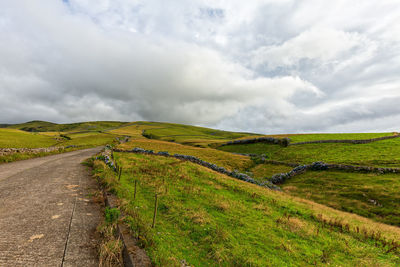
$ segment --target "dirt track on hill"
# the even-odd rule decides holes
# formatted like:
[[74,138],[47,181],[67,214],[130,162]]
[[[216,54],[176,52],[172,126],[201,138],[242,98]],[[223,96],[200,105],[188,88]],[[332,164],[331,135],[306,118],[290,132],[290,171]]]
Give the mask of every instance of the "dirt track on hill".
[[95,234],[95,230],[101,218],[101,209],[100,204],[93,202],[90,194],[97,191],[97,183],[89,174],[88,168],[80,163],[85,159],[100,151],[100,147],[39,158],[0,165],[0,266],[98,266],[98,260],[96,246],[98,239]]

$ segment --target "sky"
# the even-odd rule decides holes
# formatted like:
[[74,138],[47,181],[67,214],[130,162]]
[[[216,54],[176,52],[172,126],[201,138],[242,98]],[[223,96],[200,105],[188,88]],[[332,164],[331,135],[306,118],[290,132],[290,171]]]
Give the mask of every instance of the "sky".
[[164,121],[204,126],[227,130],[266,133],[357,132],[399,131],[400,125],[400,5],[397,0],[339,0],[331,1],[309,0],[129,0],[39,0],[0,0],[0,123],[15,123],[33,120],[43,120],[61,123],[98,120],[135,121],[139,120]]

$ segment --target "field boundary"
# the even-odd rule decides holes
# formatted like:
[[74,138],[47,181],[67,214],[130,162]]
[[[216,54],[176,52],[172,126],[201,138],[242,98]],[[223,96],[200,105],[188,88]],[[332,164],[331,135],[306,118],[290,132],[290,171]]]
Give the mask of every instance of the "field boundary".
[[158,156],[171,157],[185,161],[189,161],[196,164],[207,168],[217,172],[231,177],[240,180],[273,190],[281,190],[279,187],[268,181],[259,182],[253,178],[246,174],[233,171],[226,170],[224,167],[220,167],[212,163],[210,163],[193,156],[180,154],[174,154],[172,155],[165,151],[155,152],[152,150],[147,150],[137,147],[136,147],[131,150],[114,149],[111,151],[116,152],[128,153],[145,154]]
[[302,142],[290,143],[289,146],[298,145],[309,144],[328,143],[341,143],[360,144],[365,144],[373,142],[385,140],[390,139],[399,138],[400,136],[400,134],[396,134],[392,136],[387,136],[369,139],[351,140],[352,139],[342,140],[322,140],[308,141]]
[[323,162],[315,162],[308,165],[300,165],[296,167],[292,170],[286,173],[282,173],[276,174],[269,178],[267,177],[263,179],[269,179],[274,184],[283,184],[286,180],[310,170],[315,171],[333,170],[349,172],[377,173],[381,174],[392,173],[400,173],[400,168],[375,167],[367,166],[358,166],[339,164],[327,164]]
[[236,140],[225,142],[227,143],[218,144],[218,146],[236,145],[243,144],[262,143],[267,143],[280,145],[285,147],[289,145],[290,143],[290,139],[288,138],[284,138],[264,137],[257,137],[259,138],[243,139]]
[[68,147],[60,146],[54,146],[56,147],[52,147],[34,148],[0,148],[0,156],[11,155],[9,154],[20,153],[32,153],[30,154],[46,153],[56,151],[60,151]]
[[280,145],[284,147],[296,145],[310,144],[329,143],[340,143],[359,144],[363,144],[390,139],[399,138],[400,134],[395,132],[394,135],[368,139],[345,139],[341,140],[339,139],[323,140],[319,140],[300,142],[291,143],[291,139],[286,137],[285,138],[263,137],[254,138],[248,139],[242,139],[230,141],[226,142],[227,143],[218,144],[219,147],[223,146],[232,145],[252,144],[255,143],[266,143]]

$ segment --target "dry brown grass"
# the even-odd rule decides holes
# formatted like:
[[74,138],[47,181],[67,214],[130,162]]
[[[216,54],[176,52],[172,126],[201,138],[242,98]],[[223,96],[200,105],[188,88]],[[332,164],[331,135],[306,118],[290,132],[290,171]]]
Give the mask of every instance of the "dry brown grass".
[[269,215],[270,213],[270,211],[269,204],[265,202],[260,202],[262,203],[254,204],[252,208],[257,210],[264,211],[262,212],[266,215]]
[[102,241],[99,247],[99,267],[110,267],[123,266],[122,254],[123,244],[121,240],[116,236],[116,226],[107,224],[104,222],[98,226],[97,231],[102,235]]
[[188,212],[187,215],[193,223],[201,225],[204,225],[211,222],[210,218],[207,212],[203,210],[192,210]]
[[231,208],[231,204],[227,201],[222,199],[216,199],[215,202],[215,207],[219,210],[223,212],[227,211]]
[[400,241],[400,228],[393,226],[377,222],[367,218],[351,213],[341,211],[316,203],[312,201],[296,197],[286,195],[286,197],[300,203],[307,205],[310,209],[314,211],[316,216],[323,214],[322,217],[326,221],[340,221],[343,225],[348,224],[351,229],[363,228],[370,232],[374,231],[376,232],[380,232],[382,236],[388,239]]

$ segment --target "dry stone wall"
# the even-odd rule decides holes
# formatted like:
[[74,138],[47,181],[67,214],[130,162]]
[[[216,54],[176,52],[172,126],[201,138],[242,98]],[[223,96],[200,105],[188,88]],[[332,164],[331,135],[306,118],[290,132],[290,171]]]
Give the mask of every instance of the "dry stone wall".
[[138,153],[152,155],[156,155],[160,156],[177,158],[177,159],[189,161],[196,164],[200,165],[215,171],[243,181],[258,185],[264,187],[275,190],[280,190],[280,188],[269,181],[262,182],[258,181],[246,174],[235,171],[231,171],[227,170],[223,167],[220,167],[212,163],[207,162],[196,157],[188,155],[176,154],[168,154],[170,153],[165,151],[155,152],[152,150],[147,150],[137,147],[131,150],[125,150],[115,149],[112,151],[119,152]]
[[48,147],[46,148],[0,148],[0,156],[4,156],[13,154],[18,153],[28,153],[32,154],[45,153],[56,151],[59,151],[64,149],[64,147]]
[[[218,146],[235,145],[243,144],[262,143],[277,144],[285,147],[295,145],[311,144],[326,143],[342,143],[359,144],[363,144],[390,139],[399,138],[400,134],[395,132],[393,136],[386,136],[382,137],[369,139],[353,140],[320,140],[301,142],[291,143],[291,139],[287,138],[261,137],[257,138],[247,139],[242,139],[230,141],[226,143],[221,144]],[[251,155],[253,154],[248,154]]]
[[400,168],[386,168],[366,166],[358,166],[338,164],[327,164],[323,162],[315,162],[308,165],[300,165],[296,167],[288,173],[281,173],[273,175],[271,178],[264,178],[270,180],[274,184],[281,184],[292,177],[303,173],[310,170],[314,171],[333,170],[352,172],[376,173],[382,174],[391,173],[400,173]]
[[400,135],[398,134],[394,134],[396,135],[369,139],[355,140],[320,140],[303,142],[291,143],[288,145],[296,145],[309,144],[328,143],[341,143],[360,144],[365,144],[373,142],[396,138],[400,137]]
[[221,144],[220,146],[230,145],[245,144],[260,143],[264,143],[277,144],[283,146],[288,146],[290,142],[290,139],[288,138],[282,138],[264,137],[258,137],[260,138],[245,139],[241,139],[237,140],[229,141],[226,143]]

